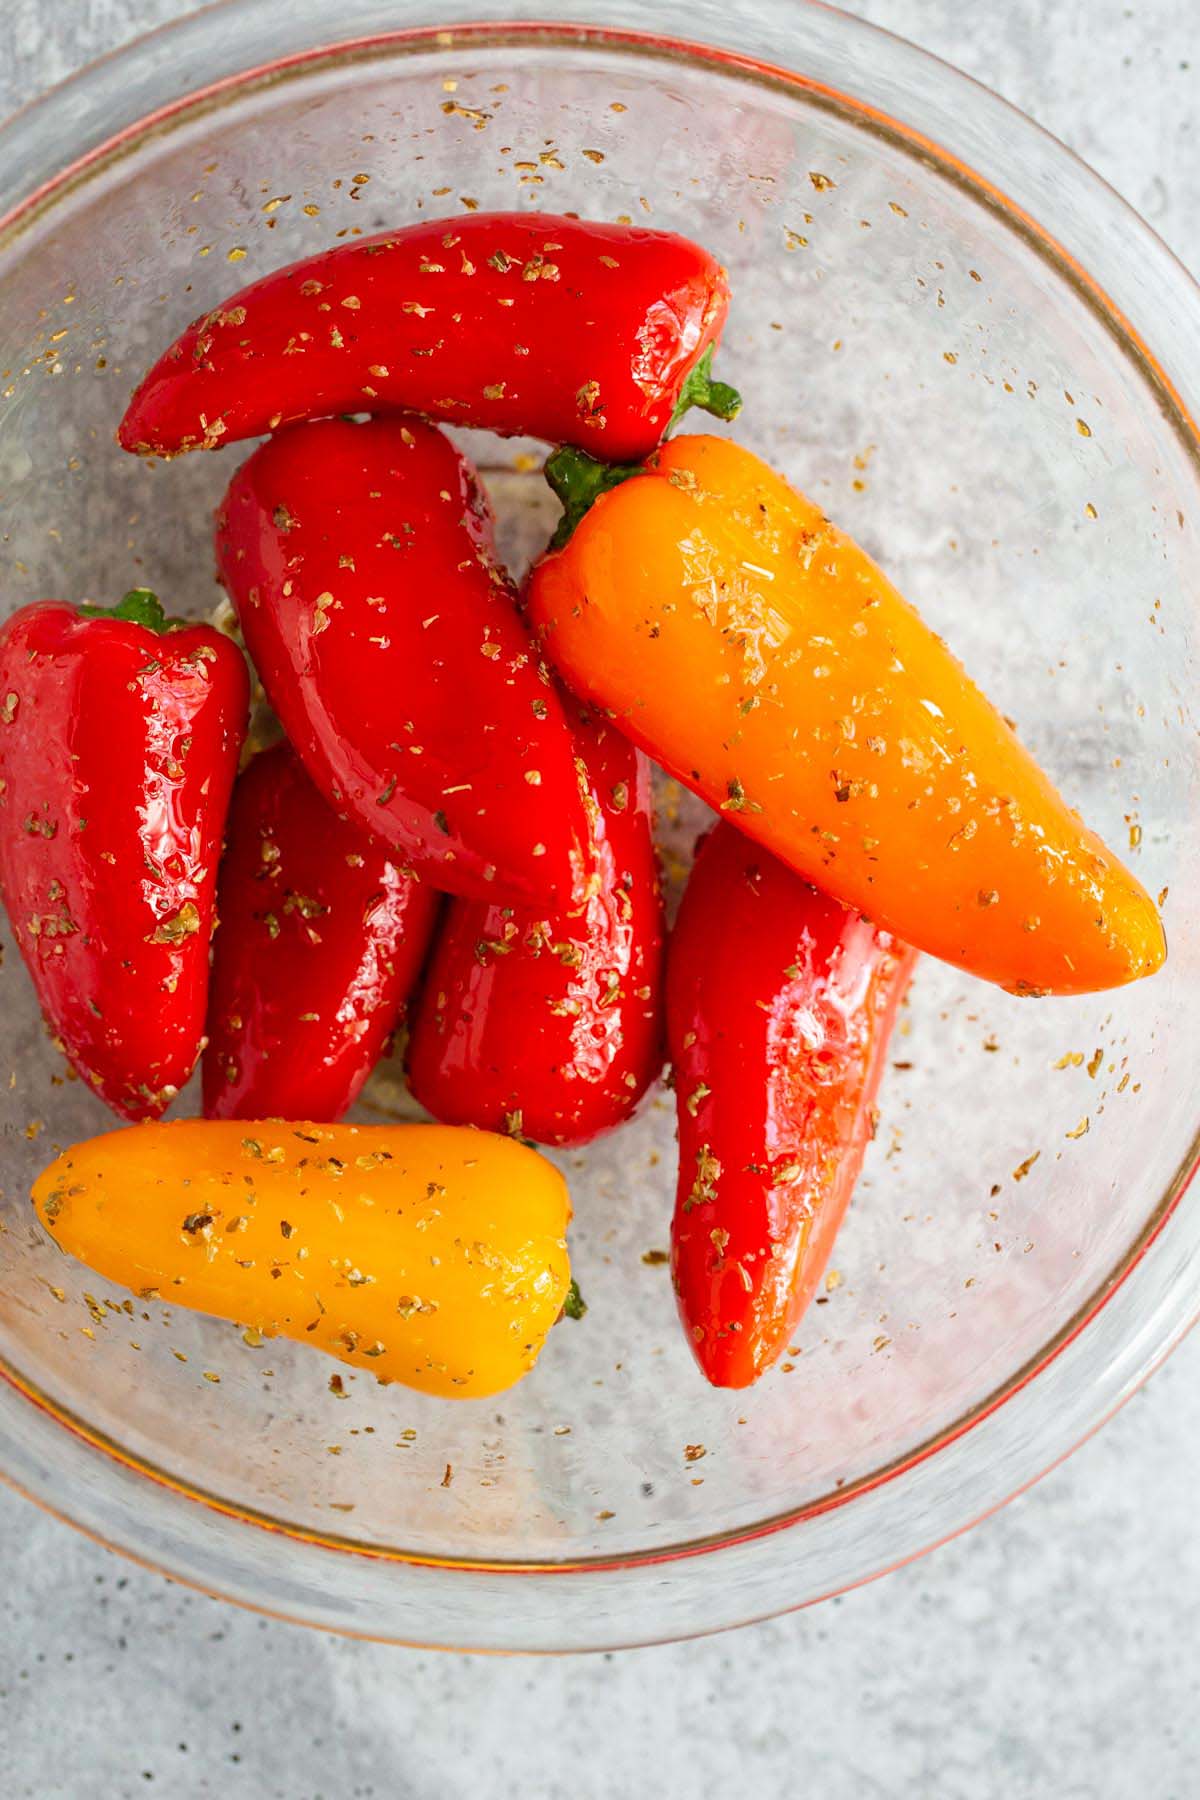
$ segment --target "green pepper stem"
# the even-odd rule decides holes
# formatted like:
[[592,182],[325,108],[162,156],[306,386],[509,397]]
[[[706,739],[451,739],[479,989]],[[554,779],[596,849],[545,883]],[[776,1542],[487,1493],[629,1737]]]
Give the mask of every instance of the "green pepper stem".
[[690,408],[696,407],[726,421],[732,420],[740,411],[743,403],[740,393],[728,383],[713,379],[711,372],[715,345],[709,345],[683,383],[677,404],[667,430],[672,430]]
[[[611,465],[602,462],[576,447],[564,446],[552,453],[545,466],[545,477],[565,509],[549,547],[556,551],[565,545],[582,518],[600,496],[643,470],[642,464]],[[695,406],[728,422],[741,410],[742,396],[730,384],[713,379],[711,369],[715,346],[709,346],[686,378],[667,429],[671,432],[688,410]]]
[[600,495],[642,471],[640,465],[609,465],[599,461],[580,449],[564,446],[552,453],[545,466],[546,479],[564,507],[564,513],[551,541],[551,548],[557,550],[564,546],[583,517]]
[[149,589],[137,588],[127,592],[118,603],[111,607],[83,604],[78,609],[84,617],[116,619],[135,623],[158,635],[163,635],[180,627],[185,622],[167,616],[157,595]]
[[588,1310],[587,1303],[583,1298],[577,1281],[572,1277],[569,1286],[568,1291],[563,1303],[563,1313],[569,1318],[576,1320],[581,1320]]

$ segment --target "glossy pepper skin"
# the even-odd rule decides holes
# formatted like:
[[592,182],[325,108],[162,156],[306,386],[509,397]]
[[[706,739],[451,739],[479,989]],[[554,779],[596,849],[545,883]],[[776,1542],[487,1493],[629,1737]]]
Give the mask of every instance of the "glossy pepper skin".
[[509,1388],[532,1367],[567,1295],[570,1276],[565,1234],[571,1210],[563,1177],[535,1152],[508,1139],[437,1126],[366,1126],[188,1120],[144,1125],[92,1139],[67,1151],[39,1177],[32,1194],[39,1217],[63,1250],[143,1298],[158,1298],[314,1346],[369,1374],[447,1398],[477,1398]]
[[287,743],[258,754],[239,777],[233,794],[218,885],[219,931],[215,941],[203,1075],[204,1111],[209,1118],[306,1118],[335,1121],[350,1107],[400,1021],[430,944],[440,897],[392,859],[384,849],[332,814]]
[[313,781],[337,811],[445,891],[530,905],[567,903],[576,889],[588,829],[570,734],[559,699],[516,613],[513,589],[491,554],[491,516],[468,462],[439,430],[414,418],[354,424],[337,419],[296,427],[268,441],[237,471],[217,515],[217,563],[268,697]]
[[158,1116],[192,1072],[203,1042],[216,873],[225,816],[247,718],[248,680],[243,658],[232,643],[205,625],[172,625],[152,594],[137,589],[110,612],[45,600],[16,612],[0,628],[0,892],[47,1021],[79,1074],[116,1113],[129,1120]]
[[[1113,987],[1153,972],[1165,958],[1165,940],[1156,908],[1141,886],[1061,798],[1004,720],[866,554],[757,457],[731,442],[701,436],[672,439],[639,471],[600,495],[566,542],[532,571],[527,612],[547,653],[576,692],[611,711],[614,721],[668,770],[792,868],[913,945],[1020,994],[1073,994]],[[564,452],[548,470],[567,494],[615,479]]]
[[672,1231],[673,1278],[683,1323],[699,1365],[713,1386],[742,1388],[756,1381],[786,1346],[823,1273],[873,1131],[873,1106],[896,1009],[909,980],[915,953],[795,875],[724,821],[705,840],[691,874],[670,944],[668,966],[668,1046],[675,1074],[681,1172]]
[[160,455],[223,445],[305,419],[344,413],[412,411],[446,422],[581,446],[613,462],[644,456],[659,441],[682,400],[731,416],[737,398],[698,367],[723,328],[729,298],[725,271],[703,248],[667,232],[529,213],[478,213],[465,217],[429,220],[345,244],[270,273],[195,322],[161,357],[135,392],[119,429],[124,449]]
[[576,708],[576,743],[590,798],[591,835],[587,900],[572,910],[541,917],[492,904],[456,900],[449,907],[430,962],[408,1045],[409,1082],[417,1099],[441,1120],[514,1133],[550,1145],[581,1144],[625,1121],[663,1066],[661,970],[665,924],[653,838],[648,764],[638,751],[608,725]]

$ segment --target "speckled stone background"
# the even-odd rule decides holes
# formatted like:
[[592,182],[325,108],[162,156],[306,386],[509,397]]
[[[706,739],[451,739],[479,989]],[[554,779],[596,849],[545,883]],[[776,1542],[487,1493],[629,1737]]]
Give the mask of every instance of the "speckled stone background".
[[[770,1800],[803,1790],[830,1800],[1188,1800],[1200,1793],[1200,1530],[1200,1341],[1193,1339],[1102,1434],[1032,1492],[970,1536],[871,1587],[801,1615],[699,1643],[614,1656],[537,1661],[431,1656],[320,1637],[196,1597],[116,1559],[0,1489],[0,1789],[6,1800],[118,1800],[148,1794],[263,1800],[498,1800],[649,1796],[711,1800],[741,1791]],[[1141,210],[1190,266],[1200,271],[1200,17],[1195,0],[859,0],[850,9],[920,43],[986,82],[1062,137]],[[92,56],[191,8],[185,0],[0,0],[0,110],[9,111]]]

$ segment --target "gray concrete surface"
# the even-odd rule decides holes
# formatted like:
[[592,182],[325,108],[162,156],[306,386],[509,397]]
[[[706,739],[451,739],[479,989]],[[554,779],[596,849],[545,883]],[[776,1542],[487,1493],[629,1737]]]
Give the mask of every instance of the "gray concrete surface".
[[[878,1584],[804,1614],[696,1644],[601,1658],[532,1662],[432,1656],[322,1638],[195,1597],[117,1560],[0,1489],[0,1786],[12,1800],[121,1800],[132,1795],[307,1800],[655,1796],[710,1800],[741,1790],[770,1800],[804,1790],[832,1800],[1189,1800],[1200,1792],[1199,1542],[1194,1495],[1200,1483],[1200,1341],[1194,1338],[1103,1433],[1033,1491],[973,1534]],[[1200,19],[1193,0],[976,0],[861,0],[851,9],[919,42],[987,82],[1059,134],[1141,209],[1192,267],[1200,269]],[[187,9],[186,0],[0,0],[0,110],[7,110],[98,52]]]

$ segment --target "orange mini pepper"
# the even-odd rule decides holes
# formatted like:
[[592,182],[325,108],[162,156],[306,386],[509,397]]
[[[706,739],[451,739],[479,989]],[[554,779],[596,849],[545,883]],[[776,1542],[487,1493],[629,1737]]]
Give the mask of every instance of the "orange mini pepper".
[[547,471],[569,510],[560,539],[531,573],[527,601],[529,620],[570,687],[597,705],[666,769],[796,871],[906,942],[1020,994],[1072,994],[1113,987],[1153,972],[1165,958],[1165,939],[1157,911],[1142,887],[1069,807],[954,657],[864,552],[758,457],[733,443],[705,435],[667,441],[642,470],[602,470],[574,451],[557,452]]
[[148,1124],[102,1135],[69,1149],[39,1177],[33,1192],[36,1211],[61,1248],[140,1297],[167,1301],[316,1346],[378,1378],[442,1396],[466,1398],[494,1394],[516,1383],[532,1366],[568,1295],[570,1276],[565,1234],[571,1210],[564,1178],[536,1152],[510,1139],[461,1128],[423,1125],[378,1127],[300,1123],[190,1120]]

